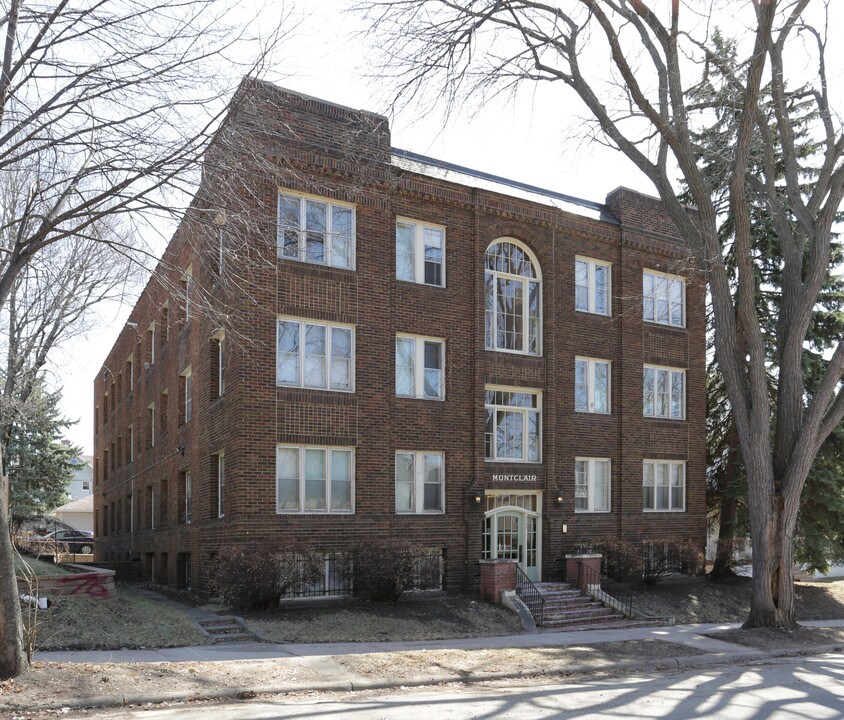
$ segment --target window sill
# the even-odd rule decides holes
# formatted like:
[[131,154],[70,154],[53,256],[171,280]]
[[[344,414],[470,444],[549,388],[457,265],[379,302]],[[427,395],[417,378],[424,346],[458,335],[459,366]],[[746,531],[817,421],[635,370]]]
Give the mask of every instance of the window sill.
[[580,313],[584,315],[591,315],[604,318],[610,318],[612,317],[611,313],[602,313],[595,311],[586,310],[577,308],[575,308],[575,313]]
[[676,330],[686,330],[687,328],[686,324],[678,325],[674,325],[670,323],[664,323],[654,320],[650,320],[643,318],[642,322],[650,326],[669,329]]
[[323,392],[340,393],[350,395],[355,393],[355,389],[343,390],[344,389],[328,388],[314,387],[277,383],[275,387],[287,390],[301,390],[317,392]]
[[277,254],[277,259],[283,262],[295,262],[303,265],[325,270],[334,270],[348,272],[355,272],[356,269],[354,263],[349,267],[339,266],[313,261],[298,257],[293,257],[289,255],[285,255],[278,251]]
[[609,514],[613,511],[611,509],[607,510],[581,510],[575,509],[575,514],[593,515],[598,514]]
[[643,513],[682,513],[686,512],[685,508],[681,509],[651,509],[643,508]]
[[434,284],[415,281],[416,280],[409,280],[401,278],[396,278],[397,282],[412,286],[420,287],[424,287],[438,289],[446,289],[446,284],[440,285]]
[[354,510],[276,510],[276,515],[298,515],[321,516],[335,516],[339,515],[354,516]]
[[581,410],[575,409],[575,413],[585,415],[593,415],[607,417],[612,416],[612,411],[605,412],[585,410]]
[[514,464],[533,465],[543,465],[543,460],[529,460],[509,458],[485,458],[486,463]]
[[403,400],[418,400],[438,402],[444,402],[445,398],[443,397],[432,397],[420,396],[400,395],[396,395],[395,398]]
[[430,510],[428,511],[396,511],[396,516],[441,516],[445,515],[445,510]]
[[485,351],[494,352],[510,355],[525,357],[531,358],[542,359],[542,353],[533,353],[522,351],[505,349],[501,349],[490,347],[485,347]]
[[676,423],[685,422],[688,418],[676,418],[661,416],[651,415],[647,415],[643,414],[643,419],[648,420]]

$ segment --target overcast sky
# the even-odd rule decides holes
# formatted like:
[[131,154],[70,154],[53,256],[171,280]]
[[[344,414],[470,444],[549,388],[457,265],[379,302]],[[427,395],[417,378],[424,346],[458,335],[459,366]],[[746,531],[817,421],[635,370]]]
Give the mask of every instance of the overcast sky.
[[[440,117],[416,117],[412,111],[390,116],[393,146],[588,199],[602,202],[608,192],[620,184],[654,194],[649,182],[621,155],[576,138],[581,126],[573,99],[560,88],[547,86],[537,93],[524,95],[511,104],[498,103],[468,114],[452,116],[444,127]],[[387,113],[389,102],[381,84],[367,75],[373,64],[367,56],[365,35],[354,32],[363,28],[355,19],[338,11],[344,2],[323,1],[303,4],[296,17],[299,23],[293,35],[284,42],[283,52],[268,74],[267,78],[288,88],[351,107]],[[63,411],[67,417],[80,421],[65,434],[87,454],[93,451],[93,381],[123,326],[135,299],[123,306],[106,308],[97,329],[54,353],[51,379],[64,390]]]

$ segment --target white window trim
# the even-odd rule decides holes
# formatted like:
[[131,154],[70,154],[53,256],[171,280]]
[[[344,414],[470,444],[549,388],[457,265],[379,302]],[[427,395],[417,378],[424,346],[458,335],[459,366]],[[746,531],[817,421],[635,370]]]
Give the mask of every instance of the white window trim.
[[192,273],[192,264],[183,273],[181,279],[184,286],[184,311],[185,315],[184,320],[185,326],[189,322],[192,316],[191,307],[191,291],[193,282]]
[[212,335],[212,339],[217,342],[217,363],[218,367],[217,378],[217,382],[218,398],[223,396],[225,392],[225,350],[224,346],[225,340],[225,331],[219,330]]
[[150,425],[150,448],[155,448],[155,404],[154,402],[147,406],[147,420]]
[[543,464],[543,446],[542,437],[544,428],[543,415],[543,393],[540,389],[497,385],[484,385],[484,395],[491,391],[497,391],[533,394],[537,396],[537,408],[529,408],[492,404],[487,404],[484,397],[484,421],[486,417],[486,411],[490,408],[496,410],[500,409],[510,411],[521,411],[525,416],[523,420],[523,446],[527,452],[529,437],[529,425],[527,416],[529,412],[537,412],[539,417],[538,438],[538,460],[531,460],[526,458],[497,458],[497,448],[494,441],[492,449],[494,457],[486,457],[485,462],[524,464]]
[[128,389],[129,393],[132,393],[134,389],[134,353],[130,353],[129,357],[127,358],[126,362],[129,366],[129,372],[128,374],[129,378]]
[[[575,378],[576,376],[576,365],[579,360],[587,363],[587,409],[578,409],[576,405],[577,400],[576,395],[576,382],[575,385],[575,412],[589,414],[612,415],[612,362],[606,359],[581,356],[575,356]],[[595,403],[595,363],[601,363],[607,365],[607,411],[597,411],[594,409]]]
[[[484,252],[483,268],[484,272],[484,285],[486,286],[486,275],[491,273],[494,277],[502,277],[522,281],[526,290],[523,294],[523,310],[522,314],[523,332],[523,350],[518,350],[497,347],[497,327],[498,303],[493,301],[493,313],[492,346],[485,345],[485,350],[534,357],[543,357],[544,323],[543,283],[541,268],[535,253],[524,243],[514,238],[508,236],[499,238],[490,243]],[[536,274],[535,279],[524,276],[486,269],[486,254],[495,244],[509,243],[517,246],[522,249],[531,261]],[[539,326],[536,352],[530,352],[530,321],[529,282],[536,282],[539,287]],[[484,293],[484,303],[486,303],[486,287]],[[493,288],[493,300],[495,297],[495,288]]]
[[[413,253],[414,264],[413,271],[413,279],[399,278],[396,274],[398,281],[424,285],[431,287],[446,288],[446,227],[440,224],[425,222],[402,216],[397,216],[395,225],[404,224],[414,228]],[[442,283],[438,285],[425,282],[424,232],[426,228],[442,232],[442,251],[441,274]]]
[[147,332],[147,336],[150,343],[148,364],[150,366],[155,364],[156,356],[156,322],[152,322],[149,326]]
[[654,298],[654,314],[653,318],[646,318],[644,308],[644,288],[643,286],[642,311],[643,322],[651,323],[657,325],[682,329],[686,329],[686,280],[683,276],[666,273],[655,270],[643,268],[643,284],[645,275],[651,275],[655,279],[659,277],[665,278],[671,281],[675,280],[680,281],[682,290],[681,296],[682,312],[682,323],[678,325],[671,323],[670,290],[668,300],[669,304],[668,311],[668,322],[662,322],[657,319],[656,304],[656,298]]
[[[276,383],[278,387],[302,388],[303,389],[323,392],[327,391],[332,392],[355,393],[356,355],[356,335],[355,326],[341,323],[331,323],[287,316],[278,316],[276,326]],[[326,387],[321,387],[304,386],[305,356],[304,328],[305,324],[321,326],[327,329],[326,354]],[[296,322],[300,324],[299,361],[299,379],[297,384],[280,383],[278,376],[278,347],[279,327],[281,322]],[[331,353],[333,341],[330,337],[332,328],[346,329],[351,331],[350,388],[335,388],[331,386]]]
[[[687,484],[686,461],[650,459],[643,459],[643,488],[644,486],[644,466],[650,464],[654,466],[654,505],[656,505],[656,465],[661,464],[668,466],[668,496],[669,508],[648,508],[644,507],[644,496],[643,499],[643,513],[674,513],[685,512],[686,508],[686,496]],[[671,487],[671,466],[681,466],[683,469],[683,507],[671,507],[672,498]]]
[[188,365],[182,372],[181,375],[184,379],[185,387],[185,400],[183,422],[185,425],[190,423],[192,419],[192,386],[193,382],[192,375],[192,366]]
[[[686,369],[661,365],[645,364],[643,367],[643,416],[645,417],[663,420],[680,421],[686,420],[686,390],[687,382]],[[657,414],[657,396],[658,392],[656,371],[660,370],[669,372],[668,391],[668,415],[661,415]],[[681,399],[681,417],[672,417],[671,411],[673,396],[673,385],[671,373],[682,373],[683,377],[683,391]],[[649,369],[654,371],[654,386],[652,402],[653,413],[649,414],[645,411],[646,407],[644,400],[644,372]]]
[[[346,446],[307,445],[277,444],[276,449],[276,514],[291,515],[355,515],[355,498],[356,484],[355,479],[356,469],[355,447]],[[278,508],[278,451],[283,449],[293,449],[298,450],[299,464],[298,471],[299,493],[299,510]],[[326,509],[305,509],[305,450],[326,450],[325,475],[326,486],[325,491]],[[331,509],[331,451],[343,451],[350,452],[350,509]]]
[[192,476],[191,471],[186,471],[184,476],[185,488],[185,524],[190,524],[192,521]]
[[[396,343],[399,339],[414,340],[413,369],[413,394],[405,395],[399,393],[396,387],[396,397],[412,399],[443,401],[445,397],[445,339],[439,338],[401,333],[396,335]],[[440,368],[441,378],[439,395],[435,397],[424,395],[424,346],[425,342],[435,343],[440,346]],[[396,366],[396,385],[398,377],[398,370]]]
[[133,424],[130,424],[127,429],[128,453],[128,463],[132,463],[134,460],[134,429]]
[[[330,267],[340,270],[354,271],[356,267],[356,208],[355,204],[316,195],[294,191],[283,188],[278,188],[277,193],[276,222],[276,241],[277,255],[279,259],[301,262],[319,266]],[[326,241],[324,250],[326,261],[321,263],[306,259],[305,228],[301,226],[302,220],[305,216],[304,205],[305,200],[311,200],[324,203],[328,206],[326,217],[326,226],[325,235]],[[331,207],[342,207],[351,209],[351,232],[349,254],[349,267],[331,265],[332,243],[327,240],[333,235]],[[298,232],[297,257],[283,255],[282,230],[280,222],[281,200],[282,195],[299,198],[300,204],[300,225]]]
[[[575,264],[579,261],[587,263],[587,277],[588,307],[587,309],[578,308],[576,298],[576,273],[575,276],[575,311],[580,312],[599,315],[605,317],[612,317],[612,263],[607,261],[577,255],[575,258]],[[607,286],[606,313],[601,313],[596,310],[596,300],[597,294],[595,280],[595,270],[598,266],[607,268]]]
[[[587,509],[579,509],[575,507],[575,513],[592,514],[608,513],[612,511],[612,466],[610,458],[594,457],[575,457],[575,485],[576,483],[576,462],[587,462]],[[597,462],[605,462],[607,469],[607,509],[595,509],[595,485],[597,478],[595,470]]]
[[[394,494],[396,485],[395,471],[397,466],[399,455],[414,455],[414,473],[413,506],[412,510],[395,510],[396,515],[440,515],[445,514],[445,452],[436,450],[396,450],[394,457]],[[440,490],[440,498],[441,510],[424,510],[424,458],[427,454],[441,457]]]
[[217,500],[218,518],[223,518],[225,514],[224,509],[225,474],[225,452],[220,450],[217,454]]

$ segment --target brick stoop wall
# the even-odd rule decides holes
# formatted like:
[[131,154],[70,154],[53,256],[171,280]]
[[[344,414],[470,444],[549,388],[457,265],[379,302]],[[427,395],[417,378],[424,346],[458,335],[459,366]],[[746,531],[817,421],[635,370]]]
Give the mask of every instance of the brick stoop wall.
[[[261,550],[307,546],[329,553],[347,551],[359,544],[399,537],[442,551],[445,587],[476,589],[487,498],[491,493],[538,493],[542,579],[552,579],[559,571],[554,560],[608,536],[634,541],[681,535],[705,542],[705,420],[704,285],[659,201],[624,188],[613,192],[600,213],[558,208],[394,165],[386,118],[247,80],[207,154],[202,187],[95,379],[95,526],[97,563],[142,559],[147,578],[205,594],[214,557],[222,548],[245,545]],[[534,252],[542,275],[543,353],[539,358],[484,349],[484,252],[501,237],[514,237]],[[279,315],[355,326],[355,392],[349,393],[276,386],[276,323]],[[355,270],[346,270],[278,258],[275,242],[278,188],[352,203],[355,208]],[[354,447],[354,513],[276,514],[275,484],[277,444]],[[542,463],[484,461],[484,387],[489,384],[535,389],[542,392]],[[445,398],[440,402],[395,396],[395,338],[398,332],[445,339]],[[395,279],[395,228],[397,216],[445,226],[445,288],[437,288]],[[445,459],[445,513],[395,514],[395,452],[441,451]],[[674,328],[641,321],[642,268],[670,271],[686,278],[686,328]],[[642,417],[642,363],[686,368],[686,419],[669,421]],[[642,513],[642,458],[686,461],[686,507],[684,512]],[[604,317],[574,310],[574,264],[576,254],[612,263],[612,313]],[[574,356],[608,359],[611,363],[611,415],[574,413]],[[611,509],[606,513],[574,512],[574,457],[611,459]],[[215,336],[225,330],[225,393],[215,396]],[[183,423],[182,372],[192,368],[193,409],[191,422]],[[182,276],[190,267],[194,313],[189,322],[179,320],[184,298]],[[217,512],[216,457],[225,456],[224,516]],[[184,473],[192,474],[192,519],[185,522]],[[147,368],[148,326],[156,321],[156,359]],[[223,207],[227,220],[221,231],[203,214]],[[218,235],[224,239],[224,269],[216,266]],[[155,431],[150,444],[147,409],[153,402]],[[130,425],[135,443],[131,456],[127,448]]]

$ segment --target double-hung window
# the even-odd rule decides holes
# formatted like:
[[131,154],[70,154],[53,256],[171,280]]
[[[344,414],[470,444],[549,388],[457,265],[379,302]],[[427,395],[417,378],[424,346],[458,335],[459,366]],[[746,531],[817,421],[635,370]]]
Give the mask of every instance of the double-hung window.
[[678,327],[685,327],[685,280],[681,277],[657,272],[646,269],[643,273],[643,320]]
[[610,365],[609,361],[578,357],[575,361],[575,411],[581,412],[610,414]]
[[354,513],[354,448],[294,446],[277,446],[277,513]]
[[575,458],[575,512],[608,512],[610,508],[610,460],[603,458]]
[[541,462],[541,391],[487,386],[485,393],[485,460],[490,461],[529,462]]
[[542,320],[541,299],[541,278],[538,264],[533,255],[526,247],[509,238],[492,243],[485,254],[485,348],[492,350],[512,352],[539,356],[542,352],[541,341]]
[[396,396],[427,399],[444,399],[444,341],[440,339],[398,335],[396,339]]
[[400,280],[441,287],[445,287],[444,258],[445,228],[399,217],[396,226],[396,277]]
[[603,315],[611,315],[611,264],[593,259],[577,257],[575,261],[575,310]]
[[296,319],[280,318],[277,327],[277,385],[352,392],[354,383],[354,328],[350,326],[328,324]]
[[685,507],[685,462],[679,461],[668,461],[647,460],[643,461],[643,511],[683,511]]
[[681,420],[685,418],[685,370],[667,367],[645,365],[643,376],[643,414],[646,416]]
[[400,451],[395,454],[395,491],[396,513],[444,513],[444,461],[443,454],[438,452],[420,452]]
[[353,205],[282,191],[278,197],[278,223],[277,240],[279,257],[351,270],[354,266],[355,210]]

